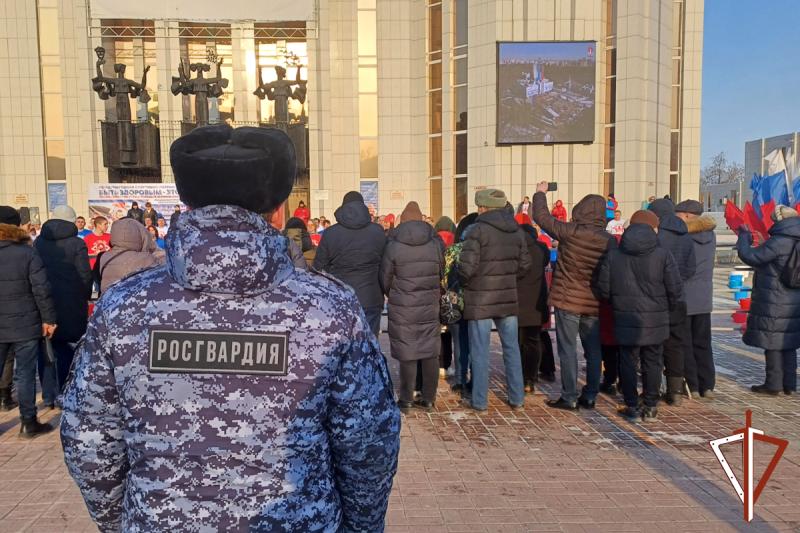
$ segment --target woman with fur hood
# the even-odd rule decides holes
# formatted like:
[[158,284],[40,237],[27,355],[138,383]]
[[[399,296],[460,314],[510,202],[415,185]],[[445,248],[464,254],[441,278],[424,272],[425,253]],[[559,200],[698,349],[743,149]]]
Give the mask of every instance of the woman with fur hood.
[[[54,426],[39,423],[37,419],[35,378],[40,341],[43,336],[51,338],[56,330],[57,313],[51,297],[51,288],[45,268],[37,251],[31,246],[29,233],[20,226],[21,218],[18,212],[10,206],[0,206],[0,300],[4,304],[0,308],[0,370],[13,350],[16,367],[14,374],[17,390],[21,423],[20,436],[27,438],[51,431]],[[4,383],[5,387],[0,390],[0,397],[5,407],[12,406],[10,383]]]
[[685,222],[694,245],[696,267],[693,275],[685,281],[685,293],[687,312],[687,330],[689,336],[684,364],[684,374],[686,382],[693,396],[697,395],[708,400],[712,399],[715,385],[715,370],[711,340],[711,313],[713,306],[713,275],[716,246],[716,239],[714,231],[716,223],[712,217],[703,216],[703,204],[694,200],[685,200],[675,207],[676,215]]

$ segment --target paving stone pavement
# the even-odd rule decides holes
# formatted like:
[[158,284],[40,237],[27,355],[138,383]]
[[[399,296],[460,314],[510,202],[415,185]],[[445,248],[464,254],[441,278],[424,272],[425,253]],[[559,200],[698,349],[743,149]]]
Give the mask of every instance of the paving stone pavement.
[[[748,393],[747,386],[763,381],[763,355],[741,344],[739,333],[732,330],[730,315],[734,305],[724,287],[725,271],[718,272],[715,299],[714,346],[718,372],[717,398],[713,401],[686,401],[681,408],[661,407],[658,422],[634,425],[622,420],[616,412],[619,399],[600,395],[596,410],[571,413],[551,410],[544,405],[545,398],[558,396],[559,383],[545,384],[527,399],[524,411],[512,411],[505,403],[505,388],[499,342],[493,338],[490,408],[480,415],[464,408],[442,379],[435,412],[414,411],[403,420],[400,462],[387,517],[387,532],[408,532],[647,531],[800,531],[800,396],[759,397]],[[95,531],[78,491],[65,470],[57,433],[26,442],[18,438],[17,410],[0,414],[0,531]],[[741,504],[707,443],[743,426],[746,409],[753,410],[753,427],[790,441],[790,446],[755,506],[755,520],[749,524],[743,521]],[[762,472],[773,453],[767,446],[756,445],[756,472]],[[741,479],[741,447],[730,445],[727,457]],[[42,419],[57,421],[58,411],[45,411]],[[380,338],[388,354],[388,337]],[[391,363],[395,379],[398,365]]]

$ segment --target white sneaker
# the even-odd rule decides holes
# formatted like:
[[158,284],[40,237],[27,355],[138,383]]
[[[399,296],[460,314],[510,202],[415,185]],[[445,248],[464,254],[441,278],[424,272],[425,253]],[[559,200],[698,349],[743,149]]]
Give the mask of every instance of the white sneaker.
[[456,374],[455,370],[452,366],[447,369],[446,370],[446,377],[454,377]]

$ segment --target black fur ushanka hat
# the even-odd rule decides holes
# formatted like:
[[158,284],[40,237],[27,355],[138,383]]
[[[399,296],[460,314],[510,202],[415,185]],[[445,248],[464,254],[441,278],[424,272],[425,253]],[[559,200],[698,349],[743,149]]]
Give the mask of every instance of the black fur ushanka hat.
[[170,149],[170,159],[179,196],[186,205],[195,208],[218,204],[236,205],[257,213],[267,213],[272,211],[288,198],[294,184],[296,173],[296,159],[294,146],[288,135],[281,130],[273,128],[243,127],[234,129],[227,125],[215,125],[197,128],[174,141]]

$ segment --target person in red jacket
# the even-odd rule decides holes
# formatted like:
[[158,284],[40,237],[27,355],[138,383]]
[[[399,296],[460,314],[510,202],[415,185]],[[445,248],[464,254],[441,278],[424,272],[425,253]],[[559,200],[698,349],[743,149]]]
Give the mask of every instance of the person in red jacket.
[[551,212],[552,216],[558,220],[562,222],[567,222],[567,211],[562,202],[559,198],[556,202]]
[[298,205],[293,214],[293,216],[302,220],[307,224],[310,219],[310,210],[306,207],[305,202],[301,200]]

